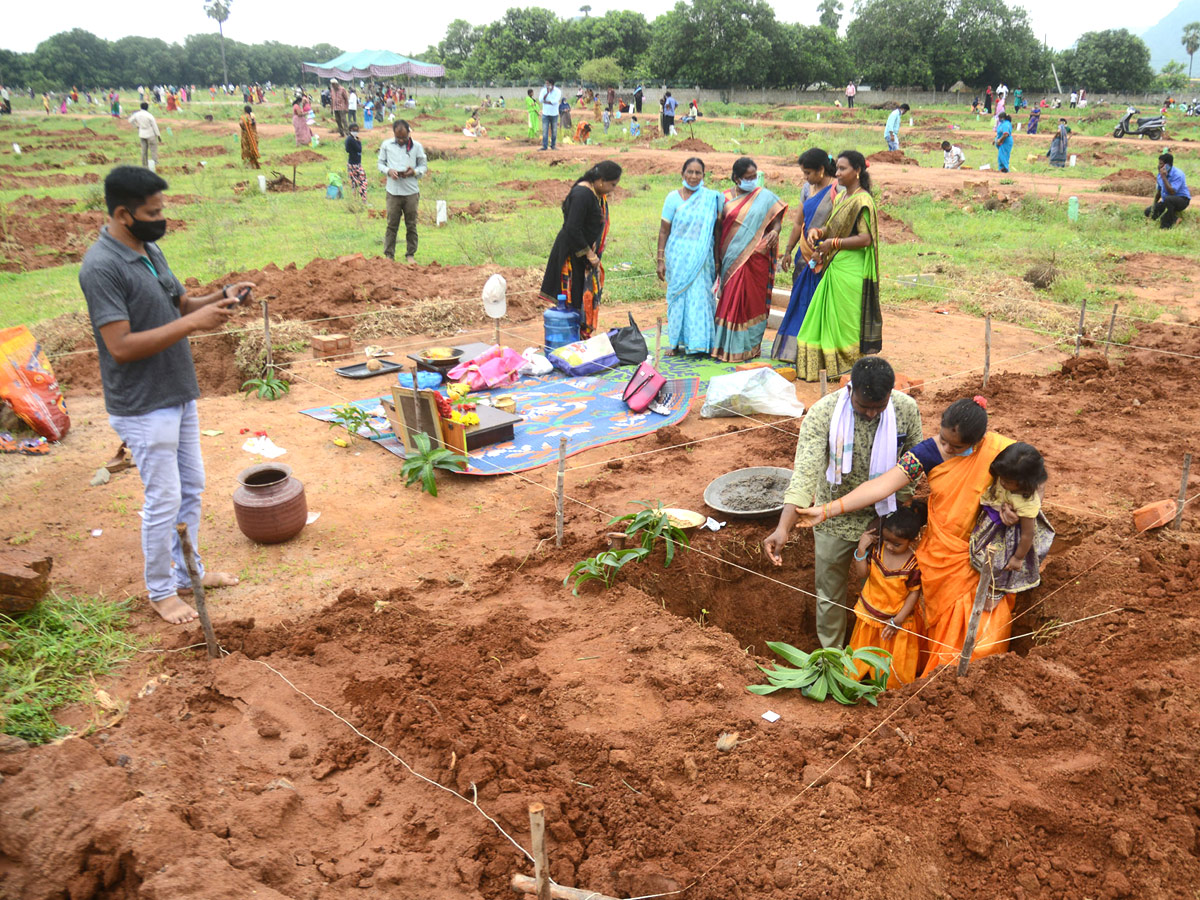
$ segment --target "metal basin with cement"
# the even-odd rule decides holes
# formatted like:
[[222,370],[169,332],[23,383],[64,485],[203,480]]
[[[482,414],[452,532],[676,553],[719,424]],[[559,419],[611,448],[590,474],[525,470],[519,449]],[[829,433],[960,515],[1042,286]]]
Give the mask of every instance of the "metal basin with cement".
[[704,491],[704,503],[726,517],[740,519],[757,519],[779,514],[783,508],[783,495],[792,476],[791,469],[776,467],[748,467],[725,474],[712,481]]

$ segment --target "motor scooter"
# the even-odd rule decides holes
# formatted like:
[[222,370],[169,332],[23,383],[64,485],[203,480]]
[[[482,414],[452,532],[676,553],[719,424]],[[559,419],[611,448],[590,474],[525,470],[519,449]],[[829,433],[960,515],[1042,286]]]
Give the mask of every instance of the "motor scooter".
[[1132,118],[1138,111],[1133,107],[1129,107],[1126,114],[1113,131],[1113,138],[1120,138],[1127,135],[1147,136],[1152,140],[1159,140],[1163,135],[1165,128],[1165,116],[1159,115],[1148,117],[1139,117],[1136,121],[1136,126],[1131,125]]

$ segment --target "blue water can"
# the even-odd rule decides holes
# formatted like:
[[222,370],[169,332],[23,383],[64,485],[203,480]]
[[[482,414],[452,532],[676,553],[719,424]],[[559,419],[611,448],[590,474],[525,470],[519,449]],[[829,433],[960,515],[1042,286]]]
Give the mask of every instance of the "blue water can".
[[544,323],[544,345],[548,351],[580,340],[580,321],[578,312],[568,309],[566,304],[567,298],[565,294],[558,294],[556,306],[545,311],[543,315]]

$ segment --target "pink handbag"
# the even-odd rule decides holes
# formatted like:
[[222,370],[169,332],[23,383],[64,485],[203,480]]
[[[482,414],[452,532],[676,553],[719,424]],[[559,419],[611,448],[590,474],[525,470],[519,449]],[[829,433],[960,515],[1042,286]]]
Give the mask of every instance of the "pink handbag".
[[642,361],[627,384],[623,393],[623,399],[631,411],[639,413],[645,412],[666,383],[666,378],[661,374],[647,361]]

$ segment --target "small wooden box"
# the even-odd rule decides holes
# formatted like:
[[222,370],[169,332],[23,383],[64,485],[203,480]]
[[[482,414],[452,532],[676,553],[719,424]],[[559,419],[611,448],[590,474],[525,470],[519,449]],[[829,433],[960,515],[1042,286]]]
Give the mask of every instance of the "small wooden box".
[[314,336],[311,341],[312,352],[313,358],[321,359],[350,353],[353,348],[351,338],[343,333],[330,335]]

